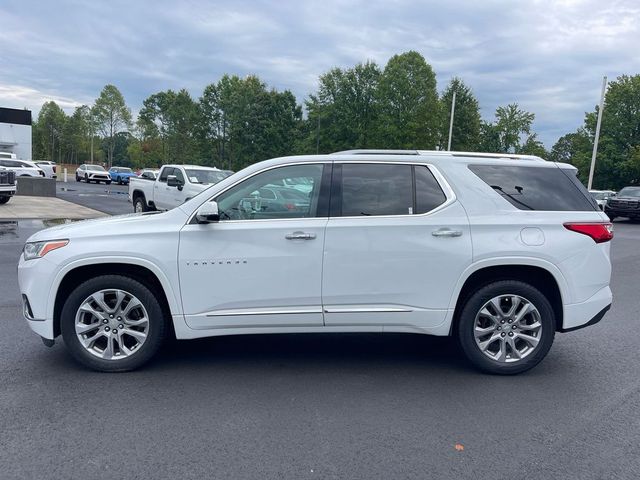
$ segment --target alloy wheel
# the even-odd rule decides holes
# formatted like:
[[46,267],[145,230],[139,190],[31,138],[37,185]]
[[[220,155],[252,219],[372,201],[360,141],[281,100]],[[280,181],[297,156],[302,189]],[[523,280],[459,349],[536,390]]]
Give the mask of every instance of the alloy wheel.
[[493,360],[502,363],[510,363],[517,362],[531,355],[536,349],[541,340],[542,330],[541,315],[533,303],[521,296],[513,294],[504,294],[492,298],[483,305],[476,315],[474,323],[474,336],[476,344],[482,353]]
[[81,344],[88,352],[97,357],[108,360],[117,360],[129,357],[137,352],[146,341],[149,331],[149,316],[142,302],[132,294],[126,291],[117,289],[104,289],[96,292],[87,297],[81,304],[77,311],[75,319],[75,332]]

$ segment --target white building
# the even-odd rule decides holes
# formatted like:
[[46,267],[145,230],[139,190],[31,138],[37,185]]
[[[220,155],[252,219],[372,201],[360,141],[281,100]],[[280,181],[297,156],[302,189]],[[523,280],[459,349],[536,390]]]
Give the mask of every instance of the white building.
[[14,153],[18,159],[28,160],[32,160],[32,114],[30,110],[24,110],[0,107],[0,151]]

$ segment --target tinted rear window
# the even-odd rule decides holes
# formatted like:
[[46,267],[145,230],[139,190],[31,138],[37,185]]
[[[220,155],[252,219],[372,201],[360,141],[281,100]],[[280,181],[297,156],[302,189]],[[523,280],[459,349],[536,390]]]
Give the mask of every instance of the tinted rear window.
[[532,167],[504,165],[469,165],[470,170],[479,177],[507,201],[517,208],[523,210],[562,211],[590,211],[597,210],[597,206],[577,177],[574,170],[566,170],[556,167]]

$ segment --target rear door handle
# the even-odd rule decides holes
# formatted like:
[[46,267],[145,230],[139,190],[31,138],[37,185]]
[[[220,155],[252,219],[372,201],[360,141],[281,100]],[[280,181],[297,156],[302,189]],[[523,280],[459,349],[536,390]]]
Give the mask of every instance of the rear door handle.
[[449,228],[442,228],[432,232],[432,235],[436,237],[458,237],[462,236],[462,231],[458,230],[454,230]]
[[285,235],[285,238],[289,240],[311,240],[316,238],[316,234],[312,233],[308,233],[300,231],[298,231]]

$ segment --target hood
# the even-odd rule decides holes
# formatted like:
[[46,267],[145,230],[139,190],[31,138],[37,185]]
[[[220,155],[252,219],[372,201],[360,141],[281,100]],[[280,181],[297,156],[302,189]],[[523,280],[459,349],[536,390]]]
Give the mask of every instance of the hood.
[[[118,231],[134,231],[148,228],[153,224],[171,222],[175,217],[184,217],[184,215],[178,208],[168,212],[158,212],[136,213],[78,221],[55,226],[37,232],[30,237],[27,242],[43,241],[61,239],[69,239],[90,236],[97,236],[111,234],[117,234]],[[175,218],[176,222],[180,220]]]

